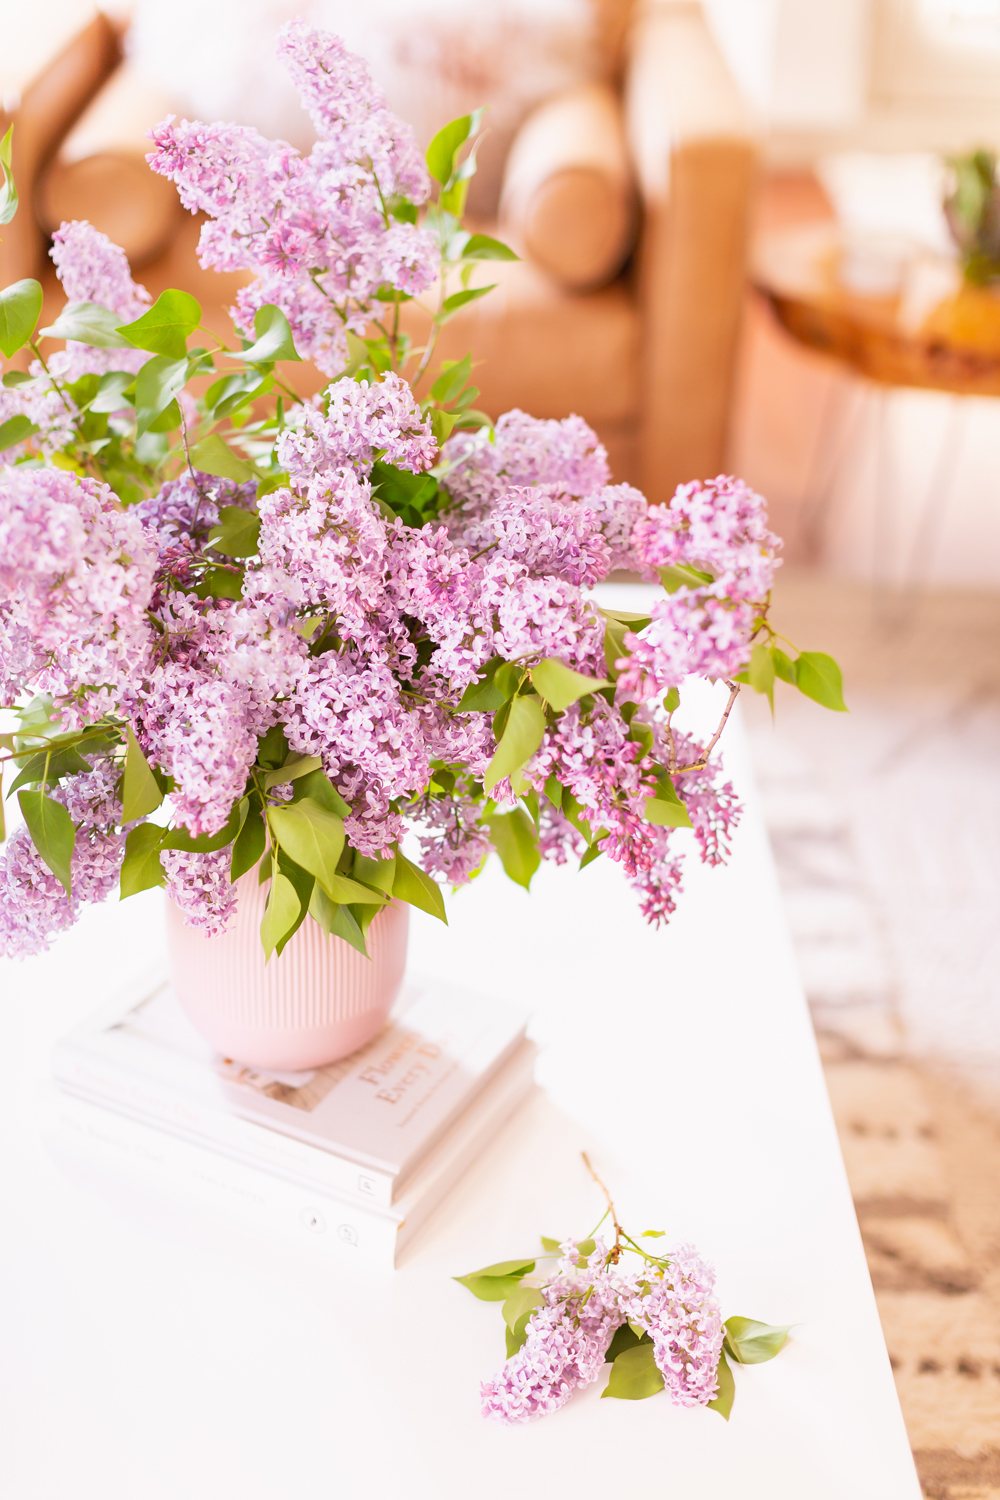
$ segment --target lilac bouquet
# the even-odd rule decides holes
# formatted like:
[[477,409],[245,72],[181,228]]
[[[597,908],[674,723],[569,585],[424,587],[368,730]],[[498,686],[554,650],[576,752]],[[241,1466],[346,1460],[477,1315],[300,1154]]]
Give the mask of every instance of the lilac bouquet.
[[[665,1389],[673,1404],[688,1407],[707,1406],[729,1420],[736,1391],[730,1360],[741,1365],[767,1362],[783,1348],[791,1329],[733,1315],[723,1323],[714,1289],[715,1273],[691,1245],[659,1256],[624,1231],[610,1196],[584,1154],[584,1161],[605,1194],[608,1208],[590,1238],[559,1242],[542,1237],[543,1256],[507,1260],[455,1279],[483,1301],[502,1301],[508,1357],[501,1374],[481,1387],[483,1415],[513,1426],[559,1410],[577,1390],[597,1381],[606,1363],[612,1366],[603,1397],[631,1400],[647,1399]],[[614,1243],[593,1237],[609,1217],[613,1223]],[[653,1230],[638,1236],[645,1241],[663,1238],[663,1231]],[[539,1260],[556,1261],[550,1272],[539,1273]]]
[[[494,423],[475,408],[470,359],[434,362],[436,332],[461,307],[491,289],[469,283],[478,262],[513,258],[500,241],[461,228],[479,116],[466,116],[441,130],[421,160],[408,127],[391,115],[363,65],[333,36],[294,21],[278,44],[319,136],[308,157],[243,127],[166,121],[154,131],[150,167],[175,182],[185,205],[206,215],[199,248],[203,265],[247,273],[232,314],[240,338],[231,348],[202,328],[198,301],[177,289],[152,300],[132,279],[124,254],[85,221],[61,225],[50,251],[69,302],[53,325],[36,333],[43,294],[31,278],[0,291],[0,349],[8,360],[27,347],[31,362],[4,374],[0,400],[0,702],[15,715],[0,747],[24,820],[0,856],[0,954],[36,953],[89,902],[164,884],[191,924],[215,935],[230,921],[242,875],[270,883],[261,939],[269,957],[309,918],[364,952],[367,925],[391,897],[444,916],[441,885],[467,883],[495,850],[509,875],[527,887],[540,859],[619,862],[652,923],[673,911],[682,871],[675,831],[690,828],[704,861],[721,861],[739,809],[713,751],[676,725],[681,688],[690,673],[770,693],[777,674],[829,707],[842,708],[837,667],[820,653],[785,654],[766,619],[777,541],[766,528],[764,502],[737,479],[685,484],[662,509],[611,477],[604,448],[580,418],[543,422],[513,410]],[[590,589],[617,568],[664,586],[646,616],[598,608]],[[319,396],[301,400],[289,371],[305,356],[331,379]],[[1,149],[0,224],[17,209],[8,135]],[[424,342],[406,332],[404,304],[429,293]]]

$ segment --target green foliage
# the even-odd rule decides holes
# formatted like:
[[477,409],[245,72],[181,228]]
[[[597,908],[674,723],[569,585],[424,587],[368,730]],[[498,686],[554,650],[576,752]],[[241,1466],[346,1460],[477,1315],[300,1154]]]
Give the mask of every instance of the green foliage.
[[506,702],[508,697],[495,682],[497,670],[505,664],[501,657],[494,657],[486,665],[481,676],[466,689],[458,706],[458,712],[481,711],[492,711],[498,709]]
[[282,785],[309,775],[315,771],[320,770],[322,765],[321,756],[307,756],[293,752],[287,754],[281,765],[267,772],[264,781],[265,789],[270,789],[277,785]]
[[255,342],[241,352],[234,353],[233,357],[257,366],[269,366],[278,361],[292,361],[301,362],[301,358],[295,350],[292,333],[285,314],[275,305],[265,305],[257,310],[254,318]]
[[273,839],[283,848],[294,862],[313,876],[332,900],[357,898],[338,894],[341,882],[336,870],[345,841],[343,820],[307,797],[300,801],[268,808],[267,817]]
[[637,633],[651,623],[651,616],[631,612],[600,609],[600,613],[606,620],[604,651],[609,676],[612,681],[616,681],[619,675],[616,662],[628,654],[624,644],[624,636],[628,633]]
[[684,802],[678,795],[668,772],[661,769],[657,777],[655,793],[647,798],[645,805],[645,816],[647,821],[657,826],[676,828],[690,828],[692,824]]
[[18,195],[13,175],[11,158],[12,150],[13,124],[11,124],[0,142],[0,193],[0,226],[9,223],[15,216],[18,205]]
[[136,320],[126,325],[119,325],[118,332],[133,346],[172,361],[185,361],[187,354],[187,340],[200,323],[202,310],[196,299],[188,293],[177,289],[169,289],[160,294],[155,303]]
[[409,861],[401,852],[397,852],[395,858],[395,868],[393,888],[393,896],[412,905],[436,917],[447,926],[447,918],[441,887],[418,866]]
[[123,823],[143,818],[160,806],[163,799],[163,793],[131,728],[127,732],[127,749],[121,794]]
[[162,848],[189,852],[207,853],[222,849],[234,841],[240,829],[241,818],[240,807],[237,802],[232,808],[224,826],[215,834],[192,835],[184,826],[178,826],[165,831]]
[[120,899],[125,899],[144,890],[164,885],[165,877],[160,861],[160,853],[163,846],[164,830],[152,824],[142,823],[128,832],[120,877]]
[[708,1409],[716,1411],[728,1422],[730,1416],[735,1395],[735,1383],[732,1371],[726,1358],[725,1350],[721,1350],[720,1354],[717,1374],[718,1384],[718,1394],[714,1399],[707,1403]]
[[22,442],[40,430],[24,413],[18,413],[0,424],[0,452],[5,451],[11,447]]
[[775,667],[771,648],[768,644],[759,642],[753,646],[748,671],[748,683],[756,692],[766,695],[773,708],[773,693],[775,677]]
[[504,869],[509,878],[526,889],[530,889],[531,878],[539,867],[540,861],[535,825],[523,808],[518,807],[508,814],[492,813],[487,820],[491,840],[501,860]]
[[652,1342],[641,1341],[629,1348],[624,1349],[615,1359],[608,1384],[601,1397],[629,1400],[641,1400],[657,1394],[664,1386],[663,1378],[655,1362]]
[[431,140],[426,153],[426,164],[431,175],[444,189],[452,184],[456,176],[456,159],[464,143],[478,132],[483,112],[479,110],[458,118],[445,125]]
[[673,594],[683,587],[690,588],[698,588],[712,581],[712,574],[684,564],[675,564],[657,570],[662,584],[667,594]]
[[792,1325],[769,1325],[739,1316],[731,1316],[725,1323],[726,1333],[724,1343],[725,1352],[737,1362],[746,1365],[766,1362],[775,1357],[784,1345]]
[[250,512],[236,506],[224,506],[219,509],[220,524],[210,530],[208,539],[214,549],[232,558],[243,559],[254,555],[257,551],[261,517],[255,512]]
[[265,962],[268,962],[273,952],[280,951],[300,922],[302,911],[299,895],[291,881],[284,873],[278,872],[272,876],[267,903],[261,924],[261,938],[265,953]]
[[973,285],[986,285],[1000,278],[1000,191],[997,184],[997,157],[994,151],[981,148],[970,153],[948,158],[954,183],[944,205],[950,229],[961,253],[964,277]]
[[836,662],[827,654],[815,652],[801,652],[794,662],[795,680],[800,692],[831,710],[843,712],[848,711],[843,699],[841,672]]
[[532,1258],[503,1261],[453,1279],[466,1287],[480,1300],[505,1302],[523,1278],[534,1270],[537,1261]]
[[266,830],[259,798],[256,794],[244,800],[245,806],[241,804],[242,824],[233,845],[230,873],[230,878],[234,882],[257,865],[264,854],[266,843]]
[[502,734],[484,779],[484,790],[489,795],[501,779],[514,776],[531,758],[539,748],[546,729],[546,717],[539,700],[532,696],[517,696],[511,702]]
[[40,790],[23,790],[18,793],[19,805],[34,846],[43,861],[63,886],[67,894],[71,895],[71,864],[76,832],[73,822],[66,808]]
[[628,1322],[620,1324],[613,1337],[606,1354],[606,1362],[614,1363],[620,1355],[642,1343],[652,1344],[648,1335],[637,1333]]
[[373,466],[370,480],[378,503],[388,507],[393,516],[400,516],[406,525],[418,528],[437,517],[445,496],[436,477],[432,474],[415,474],[378,460]]
[[472,234],[462,252],[463,259],[477,261],[487,260],[500,261],[516,261],[520,259],[510,247],[496,239],[484,234]]
[[42,336],[73,340],[98,348],[131,348],[129,341],[118,332],[118,316],[111,310],[97,303],[79,302],[67,304],[53,325],[41,330]]
[[142,436],[173,403],[177,394],[183,389],[188,377],[188,362],[186,358],[175,359],[162,355],[156,355],[141,367],[135,382],[135,400],[137,423],[137,436]]
[[561,711],[585,695],[594,693],[603,688],[611,685],[607,679],[595,679],[575,671],[557,658],[547,658],[538,663],[530,672],[531,680],[541,697],[556,711]]
[[0,291],[0,349],[7,358],[11,358],[32,337],[42,309],[42,287],[35,279],[27,278],[13,283]]
[[439,311],[435,316],[435,323],[442,324],[446,322],[464,306],[481,298],[496,287],[496,283],[481,287],[468,288],[452,294],[445,298]]
[[[191,461],[194,468],[215,476],[231,479],[242,484],[256,478],[257,472],[253,465],[235,453],[219,434],[212,433],[191,448]],[[250,553],[234,553],[233,556],[246,556]]]

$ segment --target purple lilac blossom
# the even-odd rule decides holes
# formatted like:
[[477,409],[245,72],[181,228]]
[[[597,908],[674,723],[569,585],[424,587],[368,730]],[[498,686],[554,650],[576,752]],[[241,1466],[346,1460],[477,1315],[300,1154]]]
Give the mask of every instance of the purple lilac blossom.
[[715,1272],[691,1246],[682,1246],[668,1258],[670,1263],[660,1276],[648,1272],[645,1277],[650,1289],[622,1299],[622,1312],[629,1320],[646,1330],[653,1341],[655,1361],[664,1379],[665,1390],[674,1404],[687,1407],[703,1405],[715,1398],[718,1389],[717,1372],[725,1333],[714,1291]]
[[69,897],[36,850],[25,827],[15,830],[0,850],[0,957],[26,958],[45,950],[58,933],[75,923],[84,904],[103,901],[116,887],[124,848],[124,834],[118,830],[121,809],[114,791],[121,769],[109,761],[98,761],[92,768],[49,790],[49,795],[64,804],[78,827],[71,864],[71,892]]
[[367,475],[379,451],[386,462],[420,473],[432,466],[438,451],[429,420],[422,415],[408,384],[392,371],[376,384],[343,379],[329,387],[329,407],[326,417],[314,407],[307,406],[294,416],[276,444],[276,460],[297,486],[306,486],[326,472],[350,466]]
[[283,142],[269,142],[247,127],[193,124],[168,117],[152,133],[155,149],[148,157],[151,167],[177,184],[184,207],[209,215],[198,246],[202,264],[220,270],[253,269],[256,279],[239,291],[233,316],[239,330],[250,336],[256,310],[271,303],[280,307],[288,319],[298,350],[331,376],[348,360],[345,328],[363,335],[376,291],[385,284],[413,296],[429,287],[437,273],[438,249],[429,231],[389,217],[384,206],[398,195],[419,204],[428,196],[429,180],[410,128],[390,113],[363,60],[347,50],[338,38],[299,19],[283,27],[277,48],[320,137],[306,158]]
[[160,857],[166,876],[166,892],[182,913],[186,925],[199,929],[208,937],[224,932],[237,908],[237,887],[230,880],[229,874],[232,852],[231,846],[207,854],[165,850]]
[[531,1315],[527,1327],[527,1337],[520,1350],[508,1360],[499,1376],[481,1386],[482,1414],[508,1424],[523,1423],[561,1408],[576,1390],[593,1382],[601,1371],[613,1334],[625,1318],[620,1306],[623,1285],[613,1266],[609,1266],[607,1248],[598,1240],[591,1256],[581,1264],[576,1241],[568,1240],[560,1247],[562,1254],[551,1282],[543,1289],[544,1305]]
[[[50,253],[69,303],[94,303],[113,311],[122,323],[129,323],[141,316],[152,299],[145,288],[133,281],[124,251],[85,220],[63,222],[54,234]],[[102,374],[115,369],[135,374],[149,358],[148,353],[137,349],[100,349],[69,339],[65,351],[54,354],[49,361],[49,371],[60,380],[71,382],[88,373]]]

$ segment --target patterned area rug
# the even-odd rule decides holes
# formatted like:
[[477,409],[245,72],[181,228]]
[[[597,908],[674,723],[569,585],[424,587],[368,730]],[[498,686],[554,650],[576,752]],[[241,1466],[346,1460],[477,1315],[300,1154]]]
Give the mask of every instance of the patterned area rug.
[[894,628],[885,626],[886,605],[859,587],[794,573],[782,580],[775,613],[779,626],[801,648],[830,649],[842,662],[851,714],[833,721],[788,693],[778,699],[775,726],[762,699],[743,704],[766,814],[904,1415],[927,1500],[1000,1500],[1000,920],[1000,599],[993,596],[940,595],[893,605]]

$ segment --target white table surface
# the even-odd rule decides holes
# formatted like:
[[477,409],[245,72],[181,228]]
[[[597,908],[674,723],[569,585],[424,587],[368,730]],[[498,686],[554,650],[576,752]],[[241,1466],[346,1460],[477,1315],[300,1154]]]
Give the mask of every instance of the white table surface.
[[[666,931],[647,929],[617,868],[601,859],[584,872],[543,867],[529,897],[493,868],[449,903],[450,929],[416,913],[411,944],[413,969],[517,1000],[533,1009],[542,1092],[517,1115],[416,1240],[396,1274],[326,1267],[311,1254],[197,1210],[107,1196],[57,1170],[39,1139],[33,1099],[51,1043],[154,957],[163,943],[160,892],[94,910],[43,959],[0,965],[0,1038],[6,1083],[0,1099],[0,1493],[23,1500],[279,1500],[316,1495],[373,1500],[551,1500],[555,1495],[737,1500],[917,1500],[919,1493],[738,719],[726,734],[727,763],[748,805],[730,866],[714,871],[690,864],[686,898]],[[641,1403],[599,1401],[600,1381],[551,1418],[509,1430],[481,1419],[477,1389],[504,1361],[500,1305],[478,1302],[450,1277],[538,1247],[537,1235],[586,1234],[603,1206],[578,1157],[585,1147],[613,1189],[625,1224],[693,1242],[716,1264],[723,1311],[796,1326],[788,1346],[770,1365],[738,1370],[733,1418],[672,1407],[663,1395]]]

